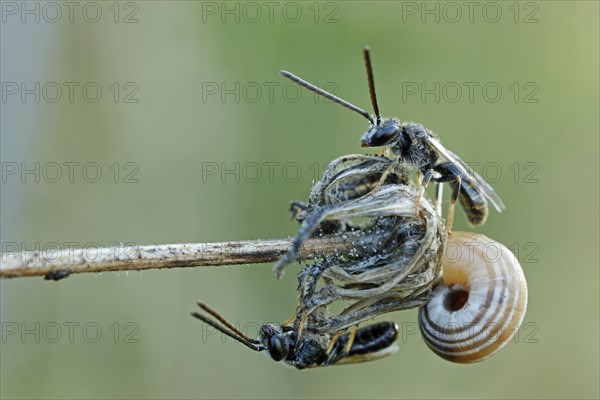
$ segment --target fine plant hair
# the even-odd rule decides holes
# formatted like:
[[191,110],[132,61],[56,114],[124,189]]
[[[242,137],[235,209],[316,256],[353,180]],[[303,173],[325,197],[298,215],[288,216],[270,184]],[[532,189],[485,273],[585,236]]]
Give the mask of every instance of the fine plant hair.
[[[296,260],[305,243],[323,236],[342,238],[351,245],[346,250],[326,253],[314,257],[313,262],[305,266],[298,275],[298,291],[299,305],[291,318],[280,324],[267,323],[262,325],[257,339],[246,338],[222,317],[202,303],[198,304],[205,313],[194,312],[192,315],[256,351],[267,351],[273,361],[281,361],[298,369],[319,367],[376,360],[398,350],[396,342],[398,327],[394,322],[377,322],[358,327],[361,322],[398,310],[420,306],[427,302],[441,274],[441,257],[445,234],[438,214],[413,182],[403,165],[381,156],[347,155],[332,161],[324,173],[323,178],[313,185],[307,204],[297,201],[293,202],[291,208],[292,216],[301,224],[300,229],[288,251],[272,269],[278,277],[282,276],[286,265]],[[339,304],[345,305],[341,312],[331,311]]]
[[[324,234],[352,235],[352,246],[349,252],[329,254],[304,267],[298,277],[299,310],[295,323],[299,326],[305,321],[306,329],[319,333],[331,334],[384,313],[420,306],[426,303],[441,272],[441,261],[445,232],[440,218],[426,197],[419,198],[419,190],[402,166],[398,165],[380,182],[383,175],[393,161],[379,156],[348,155],[332,161],[320,181],[314,184],[307,204],[292,202],[292,214],[302,225],[289,251],[274,267],[274,272],[280,277],[286,265],[295,259],[297,251],[307,239]],[[337,314],[331,312],[329,306],[336,302],[349,303],[343,311]]]

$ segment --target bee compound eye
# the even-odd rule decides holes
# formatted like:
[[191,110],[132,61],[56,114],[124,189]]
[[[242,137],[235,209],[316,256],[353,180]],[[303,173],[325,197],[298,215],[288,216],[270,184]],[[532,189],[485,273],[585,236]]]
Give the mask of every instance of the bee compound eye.
[[272,336],[268,341],[268,350],[270,355],[274,361],[280,361],[287,356],[287,350],[282,340],[279,336]]
[[371,139],[371,146],[382,146],[386,144],[395,136],[399,133],[400,129],[396,123],[391,125],[385,126],[377,130],[373,135]]

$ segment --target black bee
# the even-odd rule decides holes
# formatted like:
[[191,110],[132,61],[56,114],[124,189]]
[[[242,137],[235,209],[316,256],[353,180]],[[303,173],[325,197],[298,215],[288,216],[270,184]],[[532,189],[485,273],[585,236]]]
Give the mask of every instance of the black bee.
[[[478,174],[470,168],[456,155],[442,145],[431,131],[419,124],[413,123],[402,123],[396,118],[381,118],[375,92],[374,81],[368,46],[364,51],[371,100],[375,115],[375,118],[362,109],[332,94],[325,91],[287,71],[279,71],[283,76],[316,93],[358,113],[366,118],[371,125],[361,140],[361,147],[379,147],[384,146],[389,149],[397,156],[395,161],[413,165],[423,176],[421,187],[423,191],[431,179],[439,183],[448,182],[453,188],[448,215],[448,227],[452,224],[454,203],[459,200],[467,215],[469,222],[474,225],[484,224],[488,214],[488,200],[499,213],[505,209],[503,202],[490,185]],[[447,161],[440,163],[441,158]],[[438,198],[442,193],[438,191]]]
[[192,316],[204,322],[251,349],[259,352],[266,351],[275,362],[283,361],[287,364],[299,369],[363,362],[378,359],[397,351],[398,347],[395,343],[397,336],[398,327],[392,322],[380,322],[343,334],[339,333],[333,335],[313,333],[305,329],[301,336],[296,328],[292,325],[285,324],[265,324],[261,327],[258,339],[249,338],[227,321],[223,317],[203,303],[198,303],[199,307],[218,321],[216,321],[198,312],[193,312]]

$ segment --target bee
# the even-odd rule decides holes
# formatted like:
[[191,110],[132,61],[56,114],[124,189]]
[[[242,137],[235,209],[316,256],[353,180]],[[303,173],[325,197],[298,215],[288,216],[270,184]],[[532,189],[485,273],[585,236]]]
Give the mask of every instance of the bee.
[[[432,132],[420,124],[409,122],[401,122],[396,118],[381,118],[377,100],[369,48],[365,46],[364,53],[371,101],[375,116],[362,109],[312,84],[285,70],[280,71],[281,75],[306,88],[365,117],[371,125],[361,138],[361,147],[383,147],[395,154],[394,164],[402,162],[413,166],[422,174],[421,195],[432,179],[439,184],[449,183],[453,189],[448,210],[447,222],[449,232],[452,225],[454,214],[454,205],[458,198],[467,216],[469,222],[473,225],[481,225],[486,221],[488,214],[488,200],[499,213],[504,210],[505,206],[492,187],[476,172],[454,153],[444,147]],[[441,201],[441,189],[437,191],[438,201]]]
[[316,334],[306,330],[301,335],[298,329],[292,324],[263,324],[260,328],[258,339],[252,339],[239,330],[219,314],[205,304],[198,302],[200,309],[214,318],[214,320],[201,312],[192,312],[191,315],[253,350],[259,352],[267,352],[272,360],[278,362],[282,360],[288,365],[301,369],[362,362],[378,359],[397,351],[398,347],[395,341],[397,337],[398,327],[393,322],[380,322],[343,334]]

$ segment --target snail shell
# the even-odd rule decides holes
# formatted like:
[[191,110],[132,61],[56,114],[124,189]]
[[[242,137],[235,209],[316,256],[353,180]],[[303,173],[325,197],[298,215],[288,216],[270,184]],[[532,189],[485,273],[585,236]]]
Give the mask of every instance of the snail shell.
[[446,244],[443,261],[443,280],[434,290],[432,298],[419,312],[419,321],[422,335],[427,345],[437,354],[444,359],[459,363],[471,363],[484,360],[502,348],[515,334],[524,318],[527,302],[527,285],[522,269],[516,258],[508,248],[480,234],[465,232],[454,232]]

